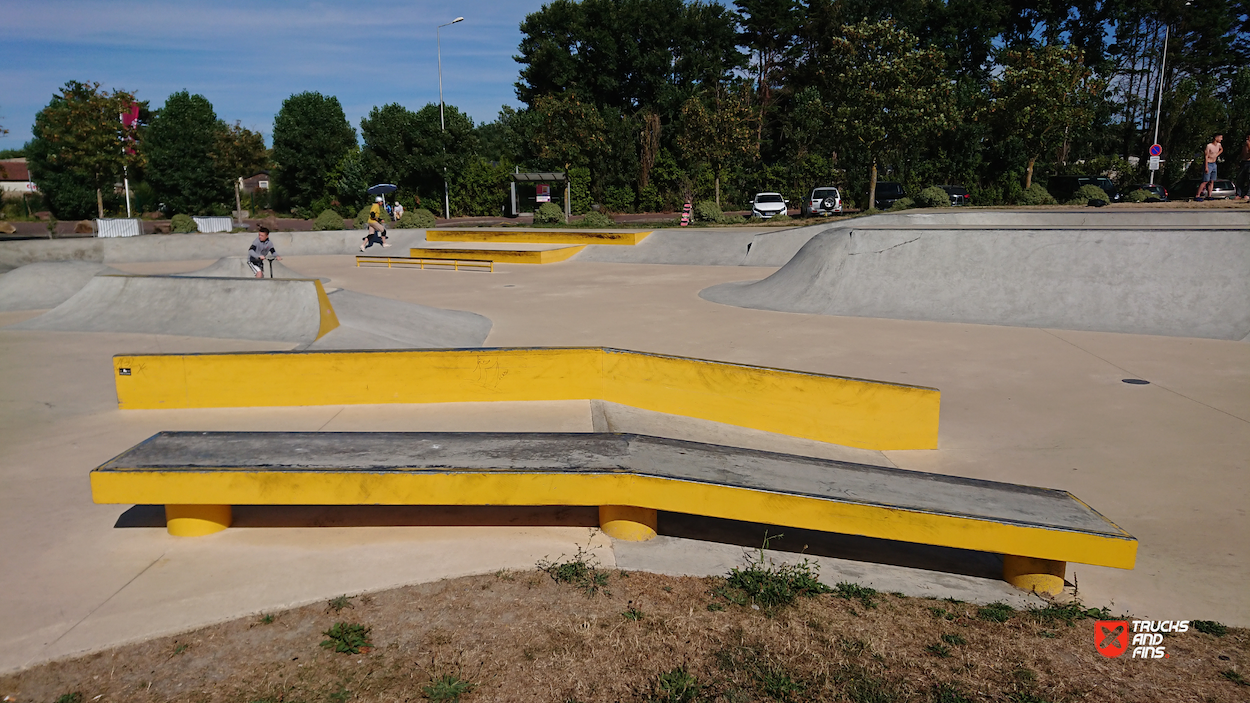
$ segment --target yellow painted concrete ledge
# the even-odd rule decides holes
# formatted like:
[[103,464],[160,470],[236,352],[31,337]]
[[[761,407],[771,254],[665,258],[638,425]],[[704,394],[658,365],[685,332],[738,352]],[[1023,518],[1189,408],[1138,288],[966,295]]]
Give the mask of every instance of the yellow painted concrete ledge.
[[[536,347],[387,351],[298,352],[114,356],[116,388],[120,409],[156,409],[598,399],[648,410],[691,417],[807,439],[874,450],[936,449],[938,440],[940,392],[932,388],[740,364],[599,347],[546,348]],[[265,393],[254,392],[256,378],[265,378]]]
[[603,245],[615,245],[634,246],[650,235],[653,231],[582,231],[503,229],[446,229],[444,230],[426,230],[426,241],[517,243]]
[[545,264],[563,262],[582,250],[585,246],[571,246],[547,250],[513,250],[458,248],[410,248],[410,256],[414,258],[451,260],[449,259],[467,259],[489,261],[496,263]]

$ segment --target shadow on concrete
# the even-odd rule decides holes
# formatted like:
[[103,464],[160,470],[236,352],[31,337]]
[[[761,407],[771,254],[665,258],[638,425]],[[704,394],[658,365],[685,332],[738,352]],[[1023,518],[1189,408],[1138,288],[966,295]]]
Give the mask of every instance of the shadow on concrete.
[[[500,506],[259,506],[237,505],[233,508],[234,528],[390,527],[413,526],[455,527],[468,526],[503,527],[598,527],[598,507],[556,506],[522,507]],[[136,505],[125,511],[115,523],[114,528],[165,528],[164,505]]]
[[997,580],[1002,579],[1002,557],[991,553],[792,528],[661,511],[658,522],[659,532],[667,536],[754,548],[762,546],[767,535],[772,550],[864,562],[897,566]]
[[[658,522],[660,535],[753,548],[760,547],[768,535],[770,550],[912,568],[998,580],[1002,574],[1002,559],[996,554],[737,521],[661,511]],[[598,507],[570,506],[513,507],[507,506],[246,506],[234,506],[234,528],[396,527],[409,526],[438,527],[598,527]],[[161,528],[165,527],[164,505],[134,505],[117,518],[114,528]]]

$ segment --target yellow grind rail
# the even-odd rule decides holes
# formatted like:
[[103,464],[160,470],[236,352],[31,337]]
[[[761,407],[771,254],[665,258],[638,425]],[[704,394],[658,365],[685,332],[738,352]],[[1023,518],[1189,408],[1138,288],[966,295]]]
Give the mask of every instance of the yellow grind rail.
[[556,231],[501,229],[452,229],[434,230],[426,230],[426,241],[494,243],[574,244],[587,245],[617,245],[634,246],[650,235],[652,231],[619,232],[615,231]]
[[457,271],[461,268],[487,269],[492,273],[494,261],[484,260],[462,259],[433,259],[421,257],[401,257],[356,255],[356,266],[360,267],[362,263],[367,264],[386,264],[386,268],[401,267],[411,267],[415,266],[423,269],[428,266],[434,268],[445,268],[450,267]]
[[410,248],[410,256],[414,258],[437,259],[469,259],[490,261],[496,263],[541,264],[558,263],[566,260],[581,251],[585,246],[571,246],[549,250],[509,250],[454,248]]
[[[937,389],[812,373],[598,347],[576,348],[515,348],[383,351],[293,352],[114,356],[116,386],[120,409],[153,409],[600,399],[652,411],[685,416],[818,441],[875,450],[935,449],[938,441],[940,393]],[[255,379],[264,379],[265,393],[255,393]]]

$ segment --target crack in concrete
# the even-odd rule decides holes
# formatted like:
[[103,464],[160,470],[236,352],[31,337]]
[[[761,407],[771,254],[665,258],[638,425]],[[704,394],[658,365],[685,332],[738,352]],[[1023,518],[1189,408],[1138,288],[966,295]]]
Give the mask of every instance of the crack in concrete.
[[106,599],[94,608],[86,615],[51,642],[44,646],[50,646],[54,645],[80,625],[83,622],[118,595],[122,591],[150,569],[162,559],[165,555],[164,551],[163,553]]
[[863,254],[878,254],[918,241],[921,237],[917,237],[900,243],[881,250],[869,252],[854,252],[846,254],[848,257]]

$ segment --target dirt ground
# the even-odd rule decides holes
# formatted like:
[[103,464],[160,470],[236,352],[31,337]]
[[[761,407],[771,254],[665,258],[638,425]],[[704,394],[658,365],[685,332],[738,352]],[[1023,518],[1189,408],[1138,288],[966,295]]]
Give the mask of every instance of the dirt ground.
[[[499,572],[338,599],[282,612],[254,615],[180,635],[133,644],[0,677],[3,701],[62,703],[162,701],[268,703],[375,701],[528,701],[557,703],[627,701],[850,701],[858,703],[996,701],[1020,703],[1250,701],[1250,630],[1230,628],[1165,636],[1166,659],[1105,658],[1094,648],[1094,618],[1111,615],[1074,604],[1022,611],[878,593],[849,584],[770,608],[766,590],[753,599],[724,578],[683,578],[593,568],[594,560],[579,556],[539,565],[547,570]],[[333,651],[336,624],[345,646],[365,643],[356,654]]]

